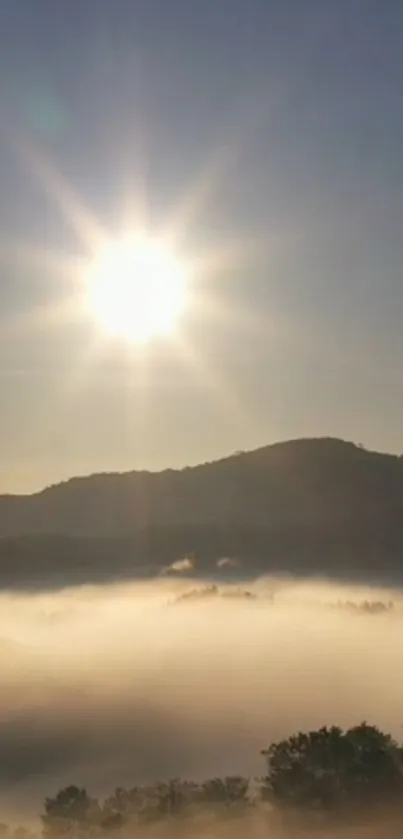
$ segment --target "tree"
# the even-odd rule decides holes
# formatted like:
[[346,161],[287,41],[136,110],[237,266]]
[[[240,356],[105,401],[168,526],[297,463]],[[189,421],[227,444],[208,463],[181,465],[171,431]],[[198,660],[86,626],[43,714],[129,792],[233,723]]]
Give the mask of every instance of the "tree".
[[381,732],[378,728],[363,723],[344,732],[338,727],[324,728],[306,733],[301,732],[289,738],[273,744],[263,752],[266,758],[268,771],[265,786],[266,796],[282,805],[324,810],[350,809],[396,801],[403,792],[403,750],[390,736]]
[[42,816],[43,832],[44,837],[51,839],[55,836],[78,836],[89,833],[92,828],[100,823],[101,813],[97,800],[89,797],[85,789],[72,785],[63,789],[53,798],[46,798],[45,803],[45,812]]
[[159,782],[147,788],[146,807],[143,812],[144,817],[149,820],[171,817],[178,817],[188,814],[192,803],[197,786],[190,782],[175,778],[165,782]]
[[117,788],[114,793],[105,800],[102,810],[101,825],[104,830],[114,830],[128,826],[137,820],[143,804],[143,796],[139,788],[134,787],[131,789]]
[[224,778],[215,778],[205,781],[201,788],[200,796],[201,800],[209,804],[222,805],[226,808],[232,808],[236,805],[245,806],[248,802],[248,797],[249,783],[248,779],[238,776],[229,776]]
[[135,787],[129,790],[118,788],[113,795],[107,798],[103,806],[101,823],[103,828],[107,830],[122,828],[130,830],[136,825],[156,821],[170,817],[176,817],[183,816],[189,813],[197,794],[198,788],[197,784],[179,779],[173,779],[163,782],[157,782],[151,785]]

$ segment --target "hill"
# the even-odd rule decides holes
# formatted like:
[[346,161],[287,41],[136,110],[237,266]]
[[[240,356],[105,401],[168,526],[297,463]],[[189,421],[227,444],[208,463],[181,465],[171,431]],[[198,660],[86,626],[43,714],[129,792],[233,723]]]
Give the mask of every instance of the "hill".
[[245,569],[348,574],[356,575],[400,573],[403,553],[403,458],[368,451],[342,440],[323,438],[291,441],[233,455],[219,461],[177,471],[104,474],[72,479],[29,496],[0,496],[0,582],[28,569],[31,576],[40,565],[45,576],[50,563],[53,572],[72,574],[74,566],[81,577],[87,569],[90,579],[108,569],[107,575],[154,570],[192,551],[198,556],[200,569],[211,569],[219,556],[235,556],[241,559]]

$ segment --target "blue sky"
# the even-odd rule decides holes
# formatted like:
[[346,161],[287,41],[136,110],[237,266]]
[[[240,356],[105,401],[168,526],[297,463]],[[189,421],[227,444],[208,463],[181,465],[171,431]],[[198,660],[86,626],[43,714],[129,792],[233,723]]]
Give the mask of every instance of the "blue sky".
[[[76,473],[183,465],[290,437],[332,434],[384,450],[403,451],[402,219],[403,215],[403,5],[397,0],[241,0],[18,0],[4,0],[0,8],[0,94],[3,105],[0,129],[0,373],[2,404],[0,419],[1,492],[30,490]],[[41,151],[111,234],[118,234],[126,208],[146,191],[152,229],[168,222],[207,171],[212,171],[211,189],[189,218],[183,233],[183,247],[189,255],[226,245],[250,244],[228,267],[205,274],[204,285],[216,302],[217,313],[201,314],[195,304],[183,328],[200,363],[197,368],[166,344],[149,347],[147,363],[107,344],[92,366],[85,363],[92,328],[71,317],[63,321],[35,320],[37,310],[68,299],[74,281],[51,262],[25,258],[23,245],[60,254],[83,255],[83,246],[52,195],[47,195],[28,160],[17,149],[15,137]]]

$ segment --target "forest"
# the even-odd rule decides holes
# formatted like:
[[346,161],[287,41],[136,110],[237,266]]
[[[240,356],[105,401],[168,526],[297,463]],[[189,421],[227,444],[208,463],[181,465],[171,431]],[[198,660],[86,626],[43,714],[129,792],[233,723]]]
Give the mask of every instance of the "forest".
[[388,828],[388,835],[399,835],[403,829],[403,747],[377,727],[364,722],[346,730],[333,726],[295,734],[271,744],[261,752],[266,765],[262,777],[253,779],[239,776],[218,777],[198,782],[180,779],[170,779],[150,785],[116,789],[102,800],[92,797],[85,788],[71,784],[45,800],[40,818],[41,826],[39,834],[21,826],[12,828],[2,823],[0,830],[1,839],[55,839],[60,836],[66,837],[109,836],[123,837],[162,830],[194,835],[207,831],[213,836],[239,828],[245,835],[253,824],[275,836],[306,831],[338,830]]

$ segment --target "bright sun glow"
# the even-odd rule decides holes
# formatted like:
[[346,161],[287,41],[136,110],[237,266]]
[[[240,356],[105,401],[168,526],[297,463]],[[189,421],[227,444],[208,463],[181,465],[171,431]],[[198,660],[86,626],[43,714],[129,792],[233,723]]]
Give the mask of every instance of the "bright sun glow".
[[186,271],[184,265],[168,249],[149,238],[143,236],[122,239],[108,245],[91,265],[89,286],[90,306],[93,313],[104,329],[113,334],[138,342],[146,342],[156,337],[172,333],[184,308],[186,300]]

